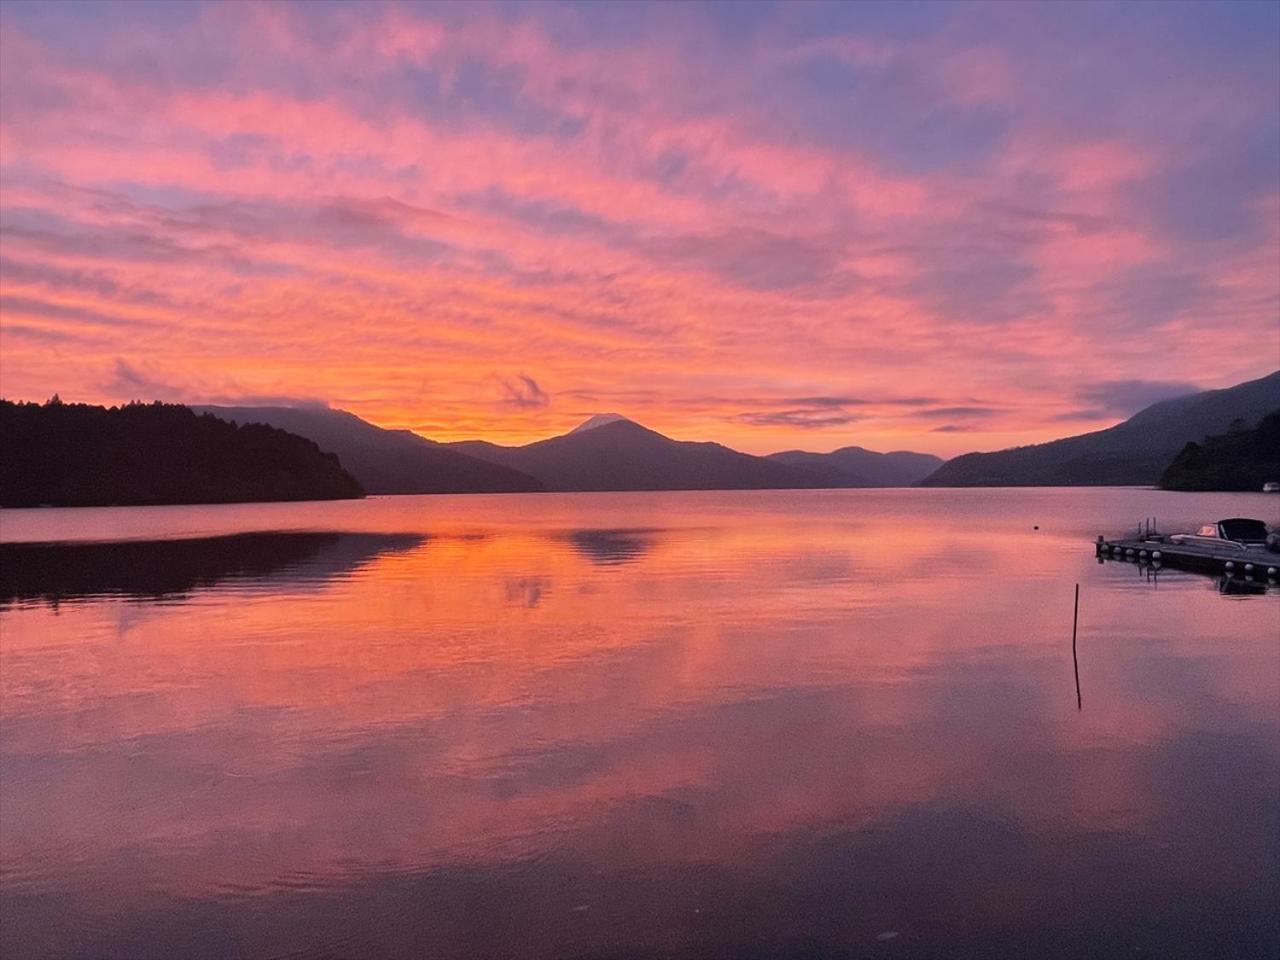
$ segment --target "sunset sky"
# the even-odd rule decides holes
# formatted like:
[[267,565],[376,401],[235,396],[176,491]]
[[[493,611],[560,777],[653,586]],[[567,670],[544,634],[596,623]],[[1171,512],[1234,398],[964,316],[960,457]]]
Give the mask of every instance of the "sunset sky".
[[595,412],[617,411],[680,439],[715,439],[751,452],[858,445],[949,454],[1031,442],[1108,426],[1161,396],[1237,383],[1280,367],[1280,4],[709,5],[5,4],[0,10],[0,392],[12,399],[322,402],[436,438],[522,442],[562,432]]

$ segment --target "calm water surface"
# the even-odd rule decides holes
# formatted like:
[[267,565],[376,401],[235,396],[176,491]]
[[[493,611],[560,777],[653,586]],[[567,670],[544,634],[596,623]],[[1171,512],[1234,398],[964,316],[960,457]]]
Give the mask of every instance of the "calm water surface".
[[[1280,950],[1280,593],[1263,585],[1095,561],[1089,541],[1154,515],[1168,528],[1239,514],[1280,521],[1280,497],[1181,494],[1132,489],[694,493],[382,498],[350,503],[0,512],[0,713],[0,954],[7,958],[1098,957],[1277,957]],[[1071,653],[1072,589],[1081,583],[1078,705]],[[19,541],[127,541],[34,546]]]

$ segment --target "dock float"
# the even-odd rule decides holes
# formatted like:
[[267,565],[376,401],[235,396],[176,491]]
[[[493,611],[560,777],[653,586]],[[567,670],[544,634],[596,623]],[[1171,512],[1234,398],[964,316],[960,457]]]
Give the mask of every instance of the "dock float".
[[1280,578],[1280,555],[1261,548],[1250,548],[1228,541],[1220,545],[1181,543],[1172,542],[1164,535],[1108,540],[1099,535],[1095,543],[1095,553],[1098,558],[1147,564],[1156,568],[1165,566],[1189,570],[1275,581]]

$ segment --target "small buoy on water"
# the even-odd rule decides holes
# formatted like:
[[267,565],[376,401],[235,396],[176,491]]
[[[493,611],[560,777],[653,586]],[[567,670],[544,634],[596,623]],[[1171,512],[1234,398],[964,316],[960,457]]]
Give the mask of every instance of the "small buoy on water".
[[1128,548],[1125,553],[1126,557],[1133,557],[1135,552],[1133,548]]
[[1139,556],[1143,558],[1146,558],[1148,554],[1147,550],[1143,549],[1139,552]]
[[1251,563],[1246,563],[1244,569],[1246,573],[1251,573],[1254,569],[1254,565]]
[[1039,530],[1039,526],[1037,525],[1033,525],[1033,529],[1035,530]]
[[1269,567],[1267,571],[1267,575],[1274,578],[1277,574],[1277,569],[1274,567]]
[[1228,572],[1234,570],[1235,565],[1233,561],[1226,561],[1225,568]]
[[1162,555],[1159,550],[1154,550],[1151,555],[1153,560],[1158,561],[1161,559]]

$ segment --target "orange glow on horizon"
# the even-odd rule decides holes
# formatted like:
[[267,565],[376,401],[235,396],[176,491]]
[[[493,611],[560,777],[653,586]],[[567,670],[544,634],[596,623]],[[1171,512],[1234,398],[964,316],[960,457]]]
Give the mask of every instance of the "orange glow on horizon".
[[[751,453],[850,446],[956,455],[1105,428],[1161,395],[1245,381],[1276,369],[1280,286],[1280,176],[1269,152],[1280,110],[1273,41],[1226,64],[1152,46],[1141,23],[1082,67],[1068,56],[1044,55],[1018,18],[994,18],[980,43],[946,19],[916,39],[890,39],[858,21],[799,31],[796,23],[838,11],[790,10],[744,46],[715,8],[679,10],[626,40],[570,8],[510,15],[484,6],[361,8],[192,4],[161,25],[140,8],[103,20],[94,12],[5,8],[0,39],[1,391],[8,399],[243,403],[317,401],[436,439],[523,443],[562,433],[594,413],[612,410],[678,439],[714,440]],[[1109,110],[1089,84],[1112,83]],[[929,117],[945,139],[908,117]]]

